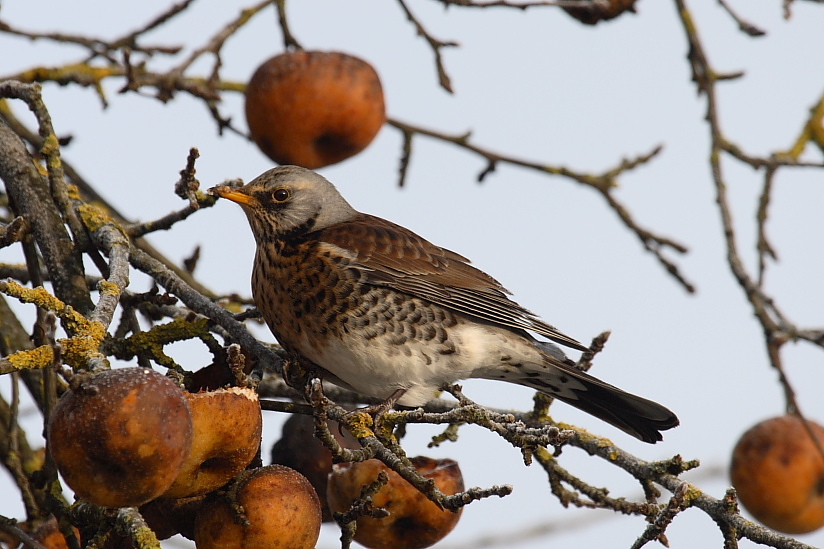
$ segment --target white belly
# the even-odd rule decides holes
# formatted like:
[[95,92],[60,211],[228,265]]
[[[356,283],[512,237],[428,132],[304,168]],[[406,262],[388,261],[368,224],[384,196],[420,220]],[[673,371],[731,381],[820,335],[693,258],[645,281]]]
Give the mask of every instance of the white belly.
[[463,321],[448,330],[448,340],[443,343],[410,339],[397,344],[391,336],[380,336],[369,339],[350,333],[345,339],[333,338],[323,348],[306,349],[304,353],[309,359],[338,377],[357,392],[379,398],[387,398],[398,389],[405,389],[406,393],[397,403],[408,406],[420,406],[431,400],[444,384],[472,377],[495,379],[505,379],[504,371],[514,363],[542,364],[543,360],[540,352],[531,341],[505,329]]

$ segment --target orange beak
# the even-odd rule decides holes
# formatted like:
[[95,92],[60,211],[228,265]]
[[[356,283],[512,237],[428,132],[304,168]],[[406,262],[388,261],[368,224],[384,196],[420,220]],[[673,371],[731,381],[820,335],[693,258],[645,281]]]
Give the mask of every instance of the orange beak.
[[241,191],[239,189],[227,186],[217,186],[209,189],[210,194],[216,195],[242,205],[253,207],[259,206],[259,202],[256,198]]

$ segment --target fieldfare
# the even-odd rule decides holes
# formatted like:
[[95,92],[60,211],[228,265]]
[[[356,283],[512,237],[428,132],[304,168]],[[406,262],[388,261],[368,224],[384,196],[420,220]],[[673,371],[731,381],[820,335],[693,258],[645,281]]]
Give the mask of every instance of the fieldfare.
[[239,204],[247,215],[257,246],[252,277],[253,298],[276,339],[286,350],[306,358],[324,371],[324,378],[362,394],[383,399],[393,396],[400,405],[419,406],[432,399],[443,385],[468,378],[501,380],[530,387],[589,413],[648,443],[663,439],[660,431],[678,426],[678,418],[664,406],[621,390],[577,369],[556,344],[535,339],[529,331],[576,350],[588,350],[584,345],[564,334],[509,298],[509,292],[496,280],[471,265],[465,257],[435,245],[407,229],[389,221],[356,211],[325,178],[310,170],[294,166],[282,166],[268,171],[242,187],[217,186],[210,192]]

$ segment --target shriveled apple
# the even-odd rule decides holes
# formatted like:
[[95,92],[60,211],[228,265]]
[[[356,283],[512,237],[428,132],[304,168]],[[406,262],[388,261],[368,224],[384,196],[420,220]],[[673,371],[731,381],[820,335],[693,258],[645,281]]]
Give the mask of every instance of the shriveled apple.
[[104,507],[138,506],[159,496],[172,485],[190,451],[192,439],[192,418],[182,390],[170,379],[150,369],[135,367],[127,367],[102,372],[84,381],[64,394],[55,406],[48,427],[48,447],[61,474],[70,488],[81,498]]

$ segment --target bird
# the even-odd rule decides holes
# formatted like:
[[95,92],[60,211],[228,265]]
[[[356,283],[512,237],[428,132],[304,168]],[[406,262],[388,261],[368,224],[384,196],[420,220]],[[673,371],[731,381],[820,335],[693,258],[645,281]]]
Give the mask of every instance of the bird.
[[280,346],[317,366],[323,378],[345,388],[401,406],[419,407],[432,400],[445,385],[469,378],[499,380],[533,388],[592,415],[645,442],[654,443],[663,439],[661,432],[679,425],[678,417],[665,406],[621,390],[577,368],[558,345],[581,351],[589,349],[514,301],[509,291],[491,276],[470,264],[466,257],[432,243],[407,228],[353,208],[330,181],[312,170],[285,164],[269,170],[242,186],[215,186],[209,193],[239,204],[246,215],[256,243],[251,282],[253,300]]

